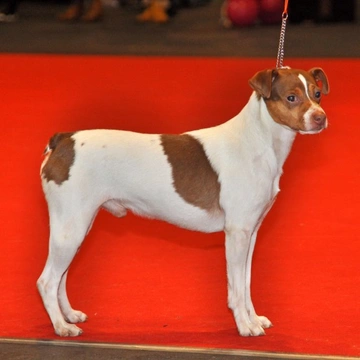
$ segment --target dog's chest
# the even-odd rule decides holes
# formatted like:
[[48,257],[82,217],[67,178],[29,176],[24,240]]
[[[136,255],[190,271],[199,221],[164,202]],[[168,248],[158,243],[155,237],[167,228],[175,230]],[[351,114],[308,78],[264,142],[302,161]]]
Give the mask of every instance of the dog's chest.
[[253,158],[252,162],[252,166],[248,180],[249,188],[257,195],[259,202],[266,206],[270,203],[272,203],[280,190],[279,183],[282,172],[282,162],[280,162],[274,148],[270,147]]

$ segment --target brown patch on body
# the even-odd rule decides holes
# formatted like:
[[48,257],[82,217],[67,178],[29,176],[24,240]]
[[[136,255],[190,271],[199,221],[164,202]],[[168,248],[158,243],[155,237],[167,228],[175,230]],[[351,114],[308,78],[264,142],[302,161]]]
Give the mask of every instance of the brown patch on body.
[[218,176],[212,167],[201,143],[191,135],[184,134],[182,135],[161,135],[161,144],[169,162],[172,168],[173,184],[177,193],[187,202],[202,209],[209,211],[219,210],[220,185],[218,181]]
[[71,167],[74,161],[75,156],[75,152],[74,148],[75,142],[71,137],[74,133],[58,133],[53,136],[50,140],[48,146],[48,150],[49,154],[45,164],[42,169],[42,177],[48,181],[53,181],[57,184],[60,185],[65,181],[69,179],[69,175]]

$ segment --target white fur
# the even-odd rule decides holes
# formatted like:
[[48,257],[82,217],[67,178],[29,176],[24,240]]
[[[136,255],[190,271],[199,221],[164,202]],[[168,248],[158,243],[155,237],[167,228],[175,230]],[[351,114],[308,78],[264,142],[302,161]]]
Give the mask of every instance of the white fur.
[[254,91],[248,103],[239,114],[224,124],[215,127],[188,132],[202,144],[214,170],[218,174],[220,186],[220,210],[209,212],[186,202],[173,188],[172,169],[162,148],[159,135],[153,135],[111,130],[81,131],[72,136],[75,142],[75,159],[71,169],[69,179],[60,185],[43,177],[42,184],[48,203],[50,219],[50,245],[47,263],[38,281],[39,291],[57,334],[64,336],[77,336],[82,332],[74,323],[85,321],[87,315],[72,309],[66,294],[66,280],[68,267],[90,228],[99,208],[104,207],[117,216],[125,216],[127,209],[141,215],[164,220],[185,228],[207,232],[224,231],[226,235],[226,252],[228,283],[228,304],[233,311],[238,330],[242,336],[264,335],[264,328],[271,327],[271,322],[265,317],[256,314],[250,295],[251,265],[257,232],[265,216],[270,209],[279,190],[279,182],[284,162],[290,151],[296,132],[273,121],[263,99],[259,100]]
[[304,85],[305,93],[307,98],[310,99],[310,96],[309,95],[307,82],[305,78],[302,74],[299,74],[298,76],[300,80],[303,84]]

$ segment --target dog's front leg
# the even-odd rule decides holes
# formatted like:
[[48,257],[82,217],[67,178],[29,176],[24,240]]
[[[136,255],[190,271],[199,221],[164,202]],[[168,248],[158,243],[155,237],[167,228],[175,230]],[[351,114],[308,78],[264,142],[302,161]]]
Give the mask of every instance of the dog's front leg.
[[252,232],[235,226],[228,226],[225,230],[226,238],[225,245],[227,266],[228,288],[228,304],[234,315],[235,320],[239,333],[243,336],[257,336],[265,334],[260,322],[253,322],[251,321],[247,307],[247,283],[248,279],[247,278],[247,260],[250,251]]
[[[253,232],[251,235],[251,239],[246,261],[246,296],[245,294],[246,302],[246,306],[250,319],[251,323],[257,323],[263,328],[268,328],[272,327],[272,323],[267,317],[263,316],[258,316],[253,305],[251,297],[251,274],[252,262],[253,254],[256,242],[257,234],[262,222],[274,203],[276,199],[276,194],[279,190],[276,190],[273,198],[266,207],[259,219]],[[278,184],[279,178],[275,179],[275,184],[274,188],[278,189]]]
[[249,316],[251,322],[255,324],[257,323],[263,328],[269,328],[273,325],[270,320],[264,316],[258,316],[253,305],[251,297],[251,274],[252,262],[253,254],[256,242],[257,233],[260,226],[261,222],[259,222],[258,226],[251,236],[250,246],[249,249],[246,261],[246,286],[245,290],[246,292],[245,296],[246,306]]
[[61,280],[58,292],[58,297],[60,308],[67,322],[74,324],[76,323],[85,322],[87,319],[87,315],[80,311],[76,310],[72,308],[67,296],[66,287],[66,283],[68,271],[66,271],[63,276]]

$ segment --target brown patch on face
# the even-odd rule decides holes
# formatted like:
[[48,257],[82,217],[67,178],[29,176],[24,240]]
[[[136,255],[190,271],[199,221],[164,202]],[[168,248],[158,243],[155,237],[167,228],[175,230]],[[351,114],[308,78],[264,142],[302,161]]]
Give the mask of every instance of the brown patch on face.
[[65,181],[69,179],[70,169],[74,161],[75,156],[75,152],[74,148],[75,142],[71,137],[74,133],[57,133],[50,139],[48,147],[50,151],[46,162],[42,169],[42,177],[48,181],[53,181],[57,184],[60,185]]
[[189,134],[184,134],[182,135],[161,135],[161,144],[172,168],[173,184],[177,193],[187,202],[198,207],[208,211],[220,210],[219,200],[220,190],[220,185],[218,181],[218,176],[212,167],[201,143]]
[[[312,101],[317,103],[321,100],[316,98],[315,97],[316,92],[320,90],[316,83],[315,79],[308,72],[300,70],[284,69],[279,69],[277,75],[272,84],[270,98],[264,99],[267,106],[268,110],[274,121],[280,124],[285,125],[296,131],[305,130],[304,116],[307,111],[312,105]],[[304,84],[299,77],[300,73],[306,80],[307,89],[305,89]]]

